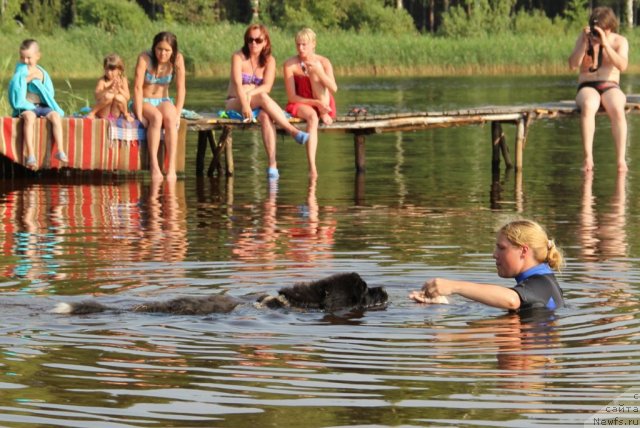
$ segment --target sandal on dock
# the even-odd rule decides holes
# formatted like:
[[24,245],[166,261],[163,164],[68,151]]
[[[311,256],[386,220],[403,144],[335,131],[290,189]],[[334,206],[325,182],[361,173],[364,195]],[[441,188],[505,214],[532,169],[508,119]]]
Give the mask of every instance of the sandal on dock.
[[26,159],[26,160],[25,164],[26,168],[33,170],[37,169],[37,161],[35,156],[33,155],[29,155]]
[[356,117],[356,118],[362,115],[362,116],[366,116],[368,112],[366,108],[362,107],[354,107],[348,112],[348,116]]
[[65,152],[60,151],[54,156],[61,162],[66,163],[68,162],[68,158]]

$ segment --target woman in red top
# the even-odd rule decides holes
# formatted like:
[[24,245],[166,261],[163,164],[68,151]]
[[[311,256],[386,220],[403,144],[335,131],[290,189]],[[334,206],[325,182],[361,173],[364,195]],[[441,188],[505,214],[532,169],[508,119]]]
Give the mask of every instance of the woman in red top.
[[331,63],[328,59],[315,53],[316,41],[316,35],[311,29],[305,28],[296,35],[296,47],[298,54],[288,59],[284,64],[285,87],[288,99],[286,111],[293,115],[306,121],[309,138],[307,145],[307,154],[309,166],[309,175],[312,180],[318,177],[315,161],[318,141],[317,132],[320,119],[326,125],[331,125],[336,116],[335,100],[333,96],[338,90]]

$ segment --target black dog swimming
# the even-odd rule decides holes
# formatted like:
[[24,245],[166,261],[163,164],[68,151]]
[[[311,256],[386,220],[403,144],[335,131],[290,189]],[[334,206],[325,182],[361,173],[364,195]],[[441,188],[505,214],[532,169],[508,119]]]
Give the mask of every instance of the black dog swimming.
[[[187,315],[204,315],[214,313],[228,313],[232,311],[239,305],[251,302],[272,309],[289,308],[319,310],[331,313],[344,310],[361,310],[384,309],[388,301],[388,295],[383,287],[375,287],[369,288],[364,280],[356,272],[346,274],[338,274],[316,281],[305,283],[299,283],[280,289],[277,296],[264,294],[244,296],[239,298],[222,295],[201,296],[193,297],[180,297],[165,301],[149,302],[136,305],[127,310],[138,312],[154,312]],[[76,315],[94,313],[110,310],[119,310],[104,305],[94,300],[87,300],[74,303],[60,303],[53,312]]]

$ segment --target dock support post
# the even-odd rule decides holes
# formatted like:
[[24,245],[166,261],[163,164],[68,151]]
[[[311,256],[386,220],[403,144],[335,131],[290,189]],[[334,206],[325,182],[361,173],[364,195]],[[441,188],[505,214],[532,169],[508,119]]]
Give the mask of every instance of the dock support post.
[[[230,128],[228,127],[224,127],[220,135],[218,144],[212,136],[211,145],[211,149],[213,154],[213,158],[210,163],[206,176],[213,177],[215,170],[217,173],[219,177],[222,172],[221,160],[222,152],[227,147],[225,146],[229,143],[228,138],[229,140]],[[227,157],[227,164],[229,163],[229,159]]]
[[500,142],[504,135],[502,131],[501,123],[496,121],[491,122],[492,146],[492,172],[496,172],[499,171],[500,165],[500,154],[501,146]]
[[198,131],[198,140],[196,158],[196,176],[200,177],[204,175],[204,166],[206,150],[207,140],[207,132],[211,131],[204,131],[200,130],[202,131]]
[[526,129],[526,121],[524,117],[518,119],[517,124],[515,151],[515,167],[517,171],[521,171],[523,166],[523,150],[525,141]]
[[505,135],[503,131],[501,122],[494,121],[491,125],[492,139],[492,171],[495,172],[499,171],[500,165],[500,154],[504,160],[506,168],[509,169],[513,167]]
[[354,133],[355,162],[356,172],[361,173],[366,171],[365,146],[365,135],[361,133]]
[[221,145],[224,144],[225,153],[226,159],[226,176],[233,176],[234,172],[234,161],[232,149],[232,133],[230,127],[225,127],[222,134],[221,139]]

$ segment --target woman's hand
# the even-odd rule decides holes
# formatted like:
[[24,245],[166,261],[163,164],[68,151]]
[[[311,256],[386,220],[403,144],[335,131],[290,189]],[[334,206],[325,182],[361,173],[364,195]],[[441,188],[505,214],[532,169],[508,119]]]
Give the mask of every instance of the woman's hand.
[[601,44],[602,47],[605,48],[609,46],[609,42],[606,34],[603,29],[595,25],[594,30],[595,30],[597,34],[595,34],[595,35],[591,33],[591,37]]
[[331,114],[332,112],[330,105],[324,104],[322,102],[318,101],[316,104],[316,106],[321,114]]
[[322,73],[323,74],[324,73],[324,69],[320,61],[316,60],[312,61],[308,61],[304,63],[305,65],[306,72],[305,74],[310,76],[315,75]]
[[247,103],[243,103],[242,108],[242,115],[245,119],[246,120],[252,120],[253,118],[253,114],[250,105]]
[[415,291],[410,294],[409,297],[414,300],[421,303],[438,304],[448,304],[449,302],[445,296],[452,294],[452,290],[448,281],[441,278],[434,278],[425,283],[420,291]]

